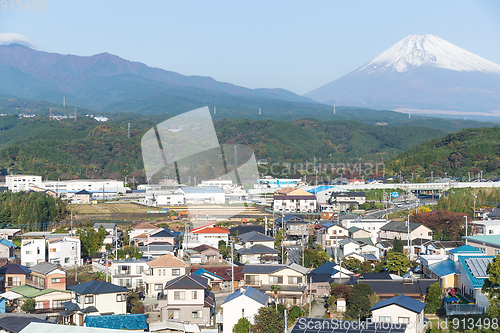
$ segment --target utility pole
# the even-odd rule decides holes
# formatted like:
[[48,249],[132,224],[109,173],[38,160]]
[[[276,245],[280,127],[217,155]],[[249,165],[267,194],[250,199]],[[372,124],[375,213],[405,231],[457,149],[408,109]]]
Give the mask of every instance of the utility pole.
[[474,208],[473,215],[473,221],[475,218],[475,212],[476,200],[477,196],[475,194],[474,197],[474,205],[473,210]]
[[[465,235],[467,238],[468,234],[467,229],[469,228],[467,228],[468,226],[467,215],[464,216],[465,220]],[[465,243],[467,246],[467,239],[466,237]]]
[[231,293],[234,293],[234,243],[230,238],[231,252]]
[[[108,251],[106,251],[106,257],[105,268],[106,278],[106,282],[108,282]],[[110,280],[109,282],[111,282]]]
[[118,251],[118,241],[117,230],[117,226],[115,223],[115,260],[118,260],[117,249]]

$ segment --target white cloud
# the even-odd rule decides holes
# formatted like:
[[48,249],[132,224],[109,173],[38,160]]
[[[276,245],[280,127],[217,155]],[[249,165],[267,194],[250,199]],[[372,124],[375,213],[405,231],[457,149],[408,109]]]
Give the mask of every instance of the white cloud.
[[14,43],[26,46],[33,48],[35,47],[34,43],[31,40],[25,36],[17,33],[0,33],[0,45],[5,45],[14,44]]

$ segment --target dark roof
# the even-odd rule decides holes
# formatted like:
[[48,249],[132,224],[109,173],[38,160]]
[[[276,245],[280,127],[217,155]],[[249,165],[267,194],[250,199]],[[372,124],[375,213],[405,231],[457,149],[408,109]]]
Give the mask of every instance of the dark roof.
[[10,263],[1,267],[0,268],[0,274],[21,274],[25,275],[29,273],[30,273],[30,269],[28,267],[17,264]]
[[327,274],[331,275],[333,271],[337,271],[334,267],[338,265],[332,262],[326,262],[326,263],[316,268],[309,273],[312,274]]
[[382,239],[377,243],[380,243],[383,247],[388,248],[394,247],[393,246],[393,244],[394,240],[392,239]]
[[5,316],[0,318],[0,329],[10,332],[19,332],[22,330],[32,322],[37,322],[41,323],[52,324],[44,320],[35,317],[21,316],[14,315],[10,316]]
[[283,217],[283,216],[276,219],[275,221],[279,223],[282,223],[283,221],[286,223],[293,221],[303,221],[303,219],[302,217],[290,214],[288,214]]
[[235,299],[241,296],[246,296],[261,304],[265,306],[269,297],[269,296],[257,290],[250,286],[246,286],[248,287],[243,287],[228,296],[227,297],[222,304],[226,303]]
[[392,279],[389,272],[380,272],[378,273],[365,273],[361,274],[361,278],[363,279],[372,280],[392,280]]
[[[393,295],[397,294],[410,295],[427,295],[421,292],[427,292],[427,289],[424,287],[428,285],[428,281],[437,282],[437,280],[423,279],[418,279],[412,283],[404,283],[404,280],[359,280],[359,283],[363,283],[368,284],[372,287],[372,291],[380,296],[385,295]],[[423,283],[424,288],[421,289],[419,285]]]
[[334,269],[332,272],[332,274],[309,274],[308,277],[308,281],[314,283],[319,283],[323,282],[330,283],[332,279],[332,275],[336,274],[338,271]]
[[[408,228],[405,221],[391,221],[386,224],[379,229],[386,231],[401,232],[405,232],[405,234],[408,230]],[[419,227],[423,225],[424,224],[410,222],[409,229],[411,231],[413,231]]]
[[256,231],[252,231],[238,236],[238,238],[241,242],[256,241],[274,241],[275,239],[271,237]]
[[280,264],[273,265],[267,264],[245,264],[243,268],[242,273],[267,274],[275,272],[280,270],[286,267],[286,265]]
[[101,225],[102,226],[106,229],[111,229],[115,228],[116,224],[114,223],[94,223],[93,227],[91,228],[95,229],[99,229]]
[[169,281],[165,284],[165,289],[206,289],[208,285],[208,279],[204,277],[191,273],[179,277]]
[[274,195],[274,200],[316,200],[316,196],[314,195]]
[[85,190],[81,190],[73,194],[78,195],[91,195],[93,194]]
[[71,290],[78,294],[84,295],[87,294],[103,294],[110,293],[127,292],[130,290],[128,289],[108,282],[93,280],[88,282],[68,287],[66,289]]
[[170,230],[169,229],[161,228],[164,229],[160,231],[151,235],[151,237],[170,237],[174,238],[178,236],[178,234],[176,234]]
[[440,241],[440,242],[444,248],[457,248],[462,246],[466,244],[462,241]]
[[276,254],[281,252],[277,250],[261,244],[256,244],[252,246],[253,247],[240,249],[237,251],[240,255],[255,254]]
[[391,305],[397,305],[404,308],[414,312],[419,313],[423,310],[426,304],[405,295],[400,295],[384,300],[377,302],[370,310],[370,311]]
[[148,326],[146,320],[145,314],[119,314],[117,315],[86,316],[85,321],[87,327],[103,328],[107,329],[126,330],[147,330]]
[[239,235],[243,235],[244,234],[252,231],[256,231],[261,233],[265,233],[265,229],[263,226],[251,224],[248,224],[244,225],[239,225],[230,229],[229,228],[230,234],[231,236],[235,236],[237,231],[238,236]]
[[193,250],[201,253],[202,252],[208,250],[214,250],[218,252],[220,251],[218,249],[208,245],[204,244],[198,246],[193,248]]
[[341,197],[366,197],[366,196],[365,192],[352,192],[348,191],[350,192],[333,192],[331,195],[332,198]]
[[45,275],[56,269],[62,269],[55,265],[51,263],[45,262],[41,262],[29,268],[33,272],[39,273]]
[[[232,271],[231,266],[205,266],[202,268],[222,278],[226,281],[231,281],[231,277]],[[237,266],[235,265],[233,269],[234,271],[234,279],[235,281],[239,281],[244,279],[244,276],[242,272],[243,268],[243,266]],[[194,272],[197,271],[200,267],[196,267],[192,266],[190,271]]]

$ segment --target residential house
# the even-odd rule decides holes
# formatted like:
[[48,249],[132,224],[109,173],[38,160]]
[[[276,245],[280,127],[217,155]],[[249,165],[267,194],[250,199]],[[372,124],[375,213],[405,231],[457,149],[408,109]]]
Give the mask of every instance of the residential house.
[[[224,290],[231,290],[231,284],[234,280],[234,288],[236,289],[244,285],[244,275],[242,272],[244,266],[238,266],[234,265],[232,268],[230,265],[220,266],[212,266],[211,265],[202,267],[203,271],[199,272],[200,274],[210,279],[209,275],[202,274],[200,273],[209,272],[216,276],[217,278],[212,279],[212,285],[213,290],[217,290],[217,288]],[[194,272],[196,274],[201,267],[197,266],[191,266],[191,272]],[[223,278],[223,282],[218,287],[217,283],[214,284],[213,282],[219,278]],[[234,279],[232,277],[234,273]]]
[[199,227],[192,229],[184,240],[184,243],[186,243],[187,248],[193,248],[200,245],[205,244],[213,247],[218,248],[219,241],[223,240],[227,245],[228,243],[229,230],[227,228],[218,226],[214,223],[210,223]]
[[25,266],[11,263],[0,267],[0,292],[6,292],[10,290],[10,288],[26,284],[26,281],[30,272],[29,268]]
[[199,253],[200,255],[200,262],[198,263],[205,264],[219,263],[223,262],[223,258],[218,249],[205,244],[202,244],[192,249],[195,251]]
[[111,278],[111,283],[120,286],[128,288],[136,289],[144,287],[143,276],[142,272],[149,269],[148,262],[152,261],[149,259],[133,259],[129,259],[115,260],[111,262],[110,272]]
[[6,239],[11,241],[13,240],[15,236],[19,235],[21,233],[21,229],[11,229],[5,228],[7,229],[0,229],[0,238]]
[[63,303],[71,300],[71,291],[56,289],[49,288],[45,289],[41,289],[28,285],[22,285],[11,288],[10,291],[19,294],[18,301],[21,306],[28,298],[33,298],[35,302],[35,313],[51,313],[58,312],[64,309]]
[[[288,305],[301,305],[305,302],[306,288],[306,276],[309,271],[309,269],[294,263],[289,265],[277,264],[270,265],[266,264],[248,264],[244,265],[243,271],[246,286],[251,286],[276,299],[280,303]],[[275,295],[272,290],[271,285],[279,285],[281,290]]]
[[329,208],[334,211],[347,212],[353,209],[351,208],[358,209],[360,205],[366,202],[366,197],[365,192],[354,192],[348,191],[350,192],[332,192],[332,193],[328,201]]
[[256,231],[252,231],[247,233],[236,236],[244,248],[249,248],[254,245],[258,244],[269,247],[270,248],[274,248],[275,238],[266,235]]
[[113,315],[99,316],[87,316],[85,322],[85,327],[98,328],[99,330],[95,332],[97,333],[105,330],[101,329],[120,330],[124,330],[138,332],[144,332],[148,331],[148,326],[145,314],[111,314]]
[[[30,332],[47,333],[47,332],[54,333],[53,329],[60,325],[57,325],[47,321],[47,315],[43,314],[34,314],[12,313],[4,313],[0,318],[0,331],[8,333],[32,333]],[[43,326],[44,330],[38,330]],[[33,326],[35,325],[44,325],[42,326]]]
[[[380,241],[380,229],[390,221],[383,219],[362,219],[357,216],[344,215],[340,217],[341,222],[344,227],[349,229],[353,227],[356,227],[364,230],[370,232],[370,236],[369,236],[374,244]],[[365,238],[365,236],[359,238]]]
[[71,201],[72,204],[90,204],[92,201],[92,193],[87,191],[83,189],[75,193],[74,193],[73,197]]
[[285,188],[278,190],[274,193],[273,202],[273,210],[276,212],[317,212],[317,203],[316,196],[310,193],[300,189],[294,188]]
[[269,298],[269,296],[249,286],[242,287],[227,297],[222,304],[223,326],[222,333],[232,333],[234,327],[240,318],[246,318],[253,326],[254,322],[254,317],[258,312],[259,309],[266,306]]
[[235,186],[237,185],[225,190],[226,196],[228,199],[228,203],[242,203],[250,199],[249,191],[243,187],[241,186]]
[[34,266],[30,267],[30,273],[27,280],[26,279],[26,284],[40,289],[45,289],[66,290],[66,272],[59,267],[51,263],[45,262],[41,262]]
[[191,273],[176,278],[167,282],[159,299],[158,307],[160,308],[162,321],[171,320],[187,321],[192,324],[196,324],[204,326],[212,326],[215,308],[215,295],[207,290],[208,284],[208,279],[204,277]]
[[321,225],[317,232],[317,243],[321,245],[324,250],[328,247],[337,247],[339,242],[345,238],[349,237],[349,232],[346,228],[341,225],[332,222],[328,222]]
[[255,244],[248,248],[245,247],[238,250],[237,251],[240,257],[240,262],[245,263],[264,263],[269,262],[273,263],[279,261],[279,257],[280,251],[270,247],[260,244]]
[[0,258],[6,259],[7,260],[11,260],[15,258],[15,250],[17,247],[13,242],[8,240],[4,238],[0,239]]
[[122,314],[128,313],[126,303],[127,295],[130,290],[124,287],[107,282],[93,280],[83,283],[68,287],[72,294],[71,301],[62,303],[66,310],[61,314],[64,318],[64,323],[73,323],[79,326],[83,326],[87,315]]
[[498,255],[500,252],[500,235],[486,235],[482,236],[471,236],[465,237],[466,243],[480,250],[484,253],[488,255]]
[[61,265],[63,267],[71,267],[78,266],[82,264],[81,253],[81,244],[80,240],[78,236],[71,237],[64,237],[57,239],[50,239],[48,242],[48,261],[52,263]]
[[500,220],[496,219],[498,220],[491,220],[475,221],[471,222],[471,224],[473,228],[473,234],[477,236],[490,235],[500,235]]
[[378,259],[375,255],[371,254],[367,254],[361,253],[351,252],[353,253],[349,253],[343,256],[343,259],[353,258],[360,261],[361,263],[368,262],[372,263],[373,264],[378,261]]
[[392,249],[394,240],[392,239],[385,239],[377,242],[375,245],[380,250],[380,254],[383,256],[386,256],[388,251]]
[[431,284],[438,282],[436,279],[409,279],[396,276],[397,279],[392,278],[388,279],[371,279],[367,278],[358,280],[358,283],[370,284],[373,292],[378,295],[381,299],[385,299],[399,295],[405,295],[417,299],[424,299]]
[[107,234],[114,234],[116,228],[116,224],[114,223],[94,223],[93,227],[92,227],[95,231],[99,231],[99,229],[101,226],[106,230]]
[[146,262],[148,269],[143,271],[143,282],[145,289],[145,293],[148,295],[155,296],[161,292],[166,282],[183,275],[189,272],[189,265],[180,259],[171,254],[166,254],[154,260]]
[[408,229],[410,233],[410,240],[418,238],[432,240],[432,235],[433,231],[427,227],[422,224],[416,223],[410,223],[408,228],[406,221],[390,221],[379,229],[381,230],[380,237],[382,239],[393,239],[398,238],[402,240],[408,240]]
[[201,267],[194,271],[193,270],[193,274],[201,276],[207,278],[209,286],[211,291],[218,290],[222,290],[224,285],[224,278],[223,278],[212,272],[207,270],[202,267]]
[[330,284],[334,282],[346,284],[351,282],[351,279],[354,273],[348,270],[333,262],[329,261],[322,265],[309,272],[307,276],[308,282],[310,283],[311,293],[313,295],[316,297],[322,297],[326,296],[330,294]]
[[177,231],[172,230],[165,228],[160,228],[147,233],[147,240],[144,244],[145,246],[149,244],[158,243],[168,243],[172,245],[177,249],[179,245],[179,238],[182,233]]
[[[131,231],[130,229],[129,234],[129,238],[131,243],[135,237],[143,234],[147,234],[160,228],[148,222],[142,222],[138,224],[133,226]],[[147,239],[147,235],[145,238]]]
[[139,252],[141,252],[149,257],[158,258],[166,254],[175,255],[176,250],[176,246],[166,242],[154,242],[150,243],[146,244],[148,245],[139,246],[137,247]]
[[303,221],[290,221],[286,222],[286,227],[285,225],[287,238],[290,240],[299,240],[303,242],[303,243],[307,243],[308,242],[309,234],[309,222],[307,221],[301,220]]
[[426,304],[405,295],[400,295],[377,302],[370,310],[372,314],[372,321],[380,323],[393,323],[406,324],[407,326],[405,333],[423,333],[426,329],[425,325],[424,310]]
[[465,245],[465,243],[461,241],[427,241],[420,239],[415,239],[417,240],[412,240],[412,244],[414,248],[419,250],[419,253],[423,253],[431,255],[447,255],[452,250]]
[[22,239],[21,248],[21,265],[28,266],[28,267],[33,266],[40,262],[46,261],[46,254],[45,239]]
[[[482,288],[485,281],[489,276],[487,273],[487,268],[496,256],[483,255],[477,256],[457,256],[460,264],[460,271],[458,285],[458,292],[471,302],[481,307],[486,307],[489,305],[489,301],[485,294],[482,293]],[[480,312],[484,314],[484,310]]]

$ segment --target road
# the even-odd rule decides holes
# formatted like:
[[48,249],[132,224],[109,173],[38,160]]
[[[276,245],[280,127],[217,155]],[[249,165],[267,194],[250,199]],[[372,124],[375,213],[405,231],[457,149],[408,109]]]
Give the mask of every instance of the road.
[[289,246],[285,247],[285,248],[287,255],[287,264],[295,263],[301,265],[302,263],[302,247],[299,245],[295,245],[293,246]]
[[[403,210],[407,210],[408,208],[415,209],[416,207],[414,203],[410,204],[403,203],[400,207],[394,206],[390,208],[370,213],[365,215],[365,218],[376,219],[382,218],[385,214],[389,214],[395,212]],[[421,199],[420,202],[420,206],[423,206],[436,203],[436,200],[430,199]]]

